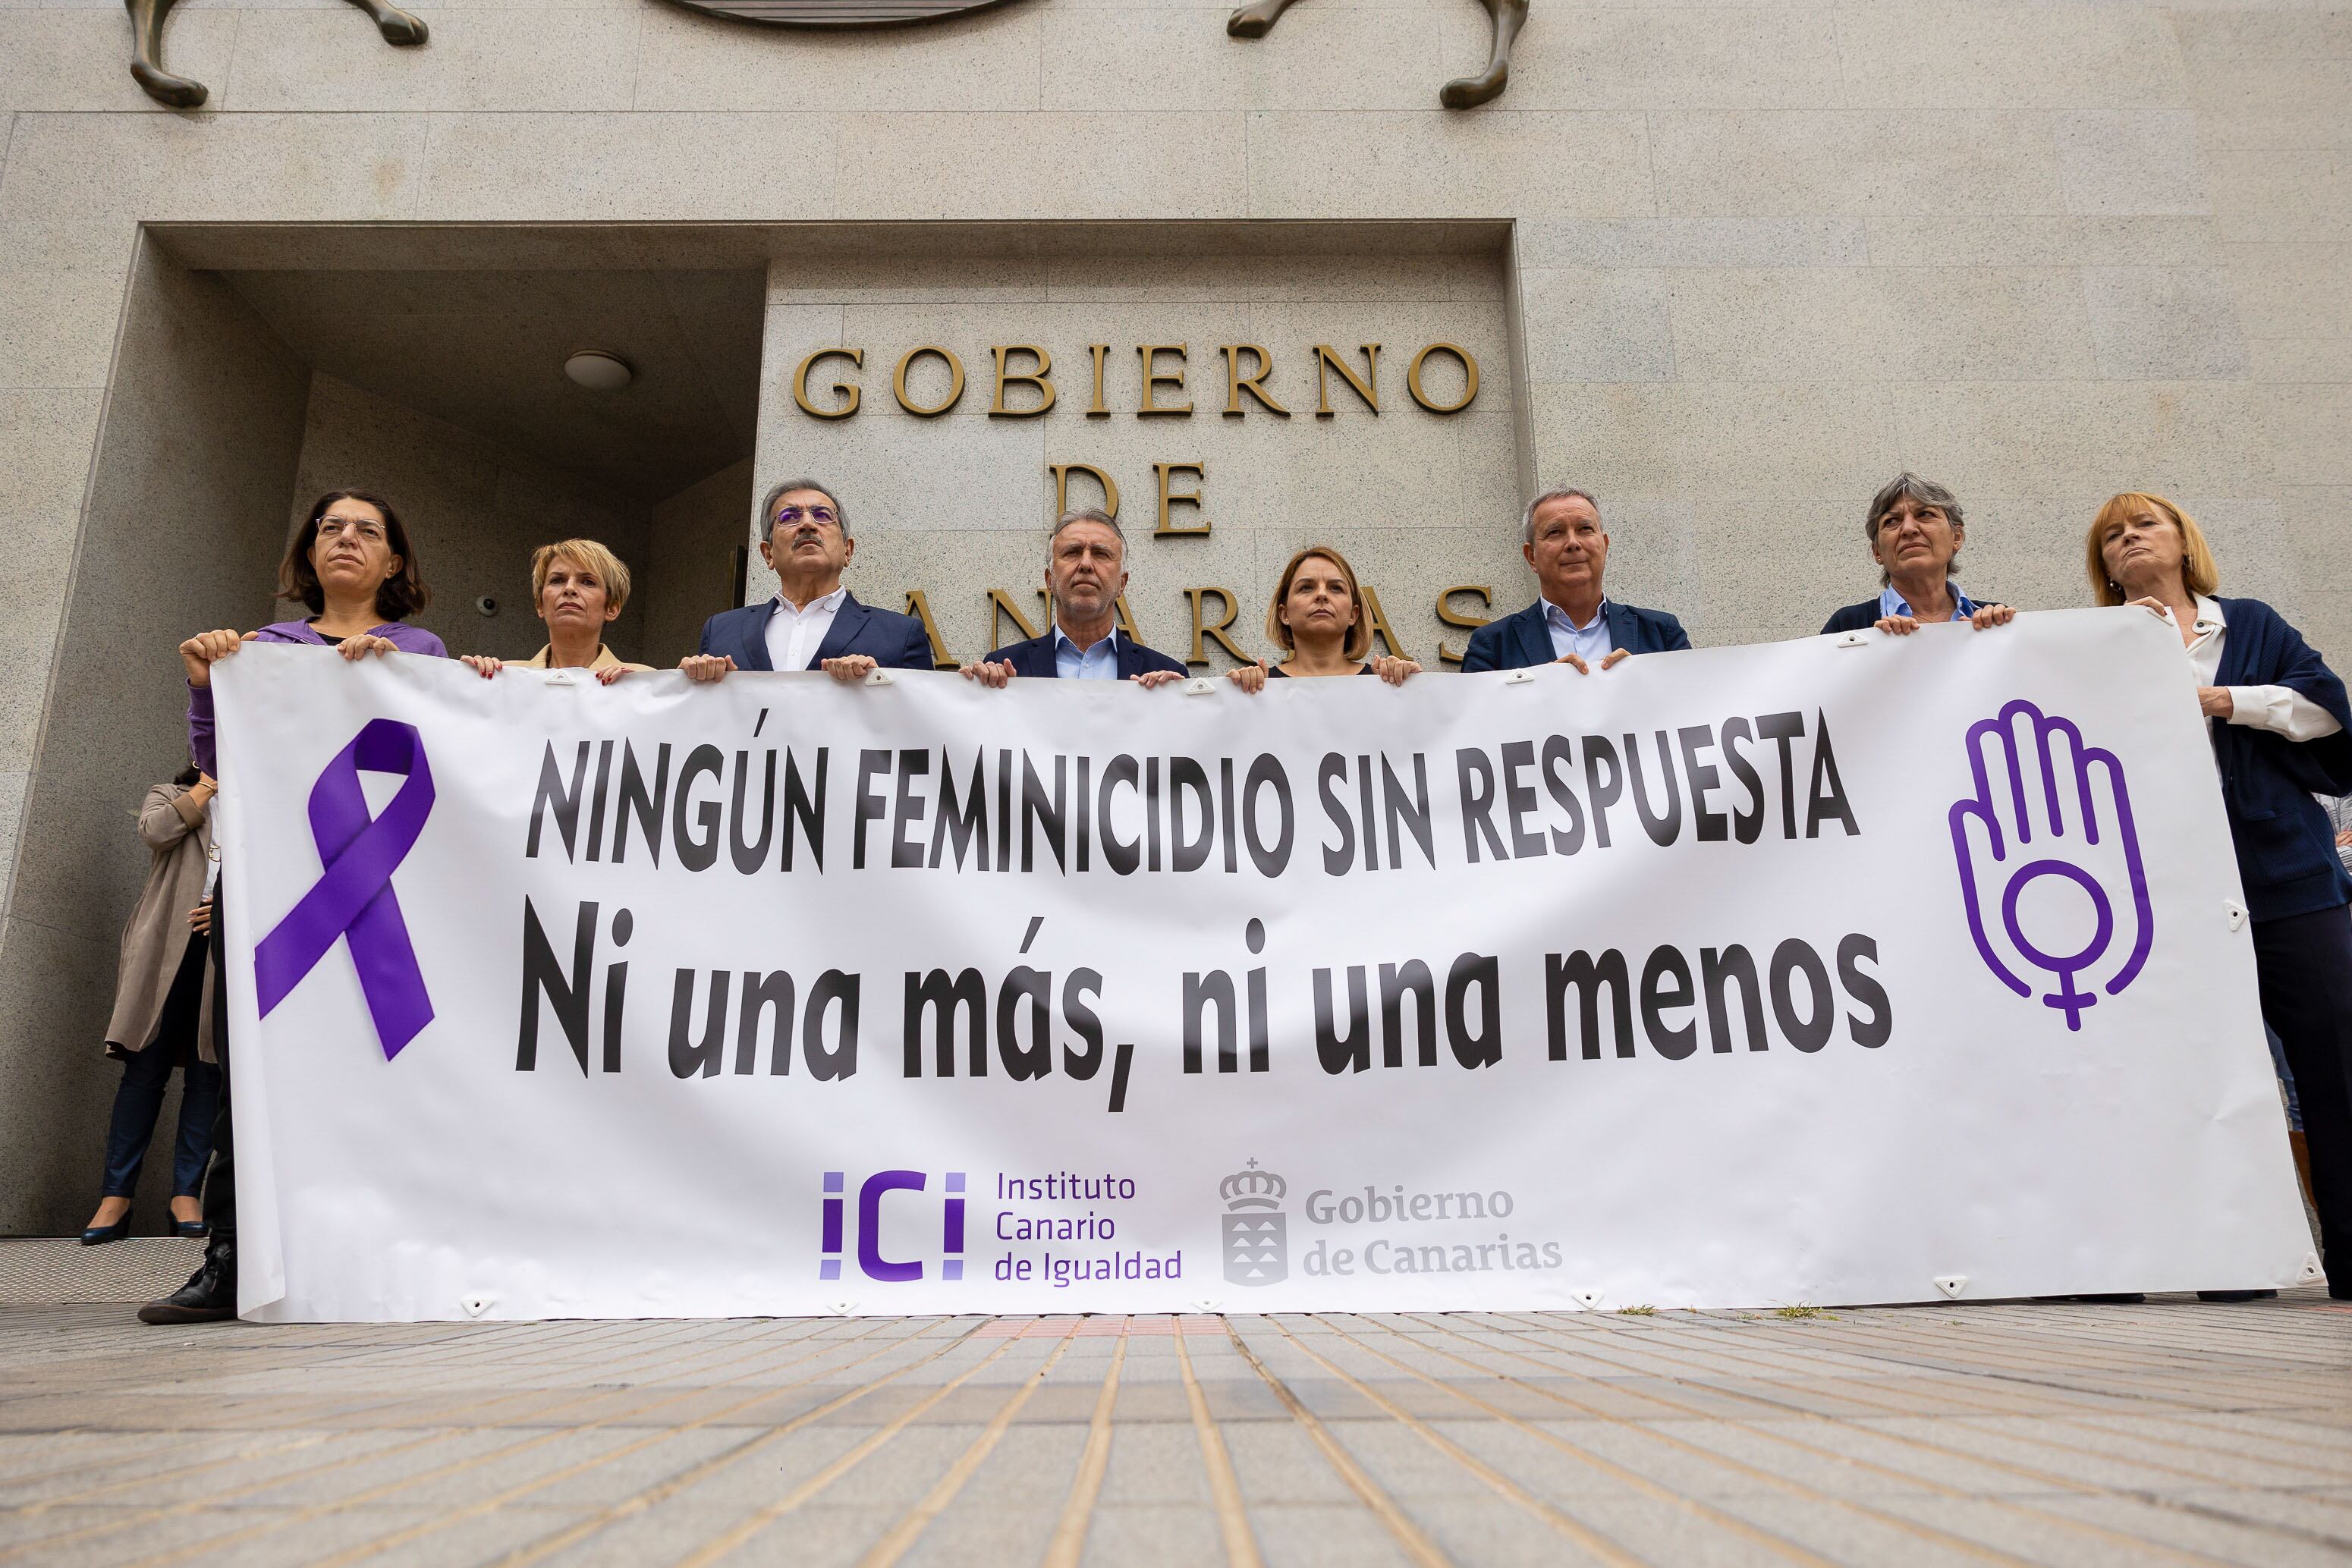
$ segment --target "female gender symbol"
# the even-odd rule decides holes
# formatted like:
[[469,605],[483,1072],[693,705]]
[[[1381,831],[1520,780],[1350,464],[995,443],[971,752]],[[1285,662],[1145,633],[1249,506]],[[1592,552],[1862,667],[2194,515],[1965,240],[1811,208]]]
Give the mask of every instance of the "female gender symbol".
[[[2114,927],[2113,911],[2106,894],[2090,873],[2068,862],[2048,859],[2028,862],[2011,877],[2002,894],[2001,912],[2006,932],[2020,952],[2039,967],[2058,977],[2058,991],[2042,998],[2044,1005],[2066,1011],[2070,1030],[2079,1030],[2081,1010],[2095,1003],[2095,994],[2074,988],[2073,975],[2096,962],[2110,942]],[[2044,953],[2028,940],[2019,925],[2017,908],[2022,893],[2031,883],[2045,875],[2058,875],[2073,882],[2090,894],[2095,915],[2095,926],[2087,943],[2074,955],[2062,956]]]

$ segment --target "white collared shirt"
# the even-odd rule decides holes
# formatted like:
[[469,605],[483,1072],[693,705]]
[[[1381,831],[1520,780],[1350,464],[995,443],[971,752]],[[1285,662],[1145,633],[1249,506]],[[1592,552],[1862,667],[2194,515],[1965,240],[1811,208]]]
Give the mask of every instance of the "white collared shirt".
[[1589,624],[1577,626],[1567,612],[1546,598],[1541,600],[1556,660],[1573,653],[1581,656],[1590,664],[1596,664],[1612,651],[1608,622],[1609,601],[1602,598]]
[[765,628],[764,636],[772,667],[777,671],[804,671],[824,641],[848,591],[844,586],[814,600],[803,607],[796,607],[780,592],[772,599],[772,612]]
[[[2231,705],[2227,722],[2272,731],[2301,743],[2336,733],[2341,726],[2325,708],[2284,685],[2228,686]],[[2186,648],[2199,687],[2215,685],[2226,634],[2226,618],[2220,603],[2209,596],[2196,595],[2192,640]]]

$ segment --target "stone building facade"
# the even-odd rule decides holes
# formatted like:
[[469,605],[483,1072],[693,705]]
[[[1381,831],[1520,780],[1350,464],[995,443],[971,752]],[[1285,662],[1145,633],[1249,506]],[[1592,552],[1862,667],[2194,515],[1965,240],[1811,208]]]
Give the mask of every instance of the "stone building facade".
[[[143,867],[127,813],[182,755],[176,640],[195,628],[260,623],[289,522],[328,485],[381,487],[406,510],[438,597],[425,621],[458,650],[528,653],[527,549],[576,532],[613,542],[643,580],[617,644],[668,664],[711,610],[772,591],[742,552],[758,489],[797,472],[840,484],[860,541],[851,586],[894,609],[919,591],[948,654],[969,657],[1039,617],[1040,538],[1060,474],[1075,502],[1110,476],[1133,541],[1130,607],[1149,640],[1212,668],[1264,650],[1265,595],[1294,548],[1328,539],[1353,556],[1399,645],[1434,666],[1476,621],[1527,601],[1516,513],[1539,480],[1572,480],[1602,497],[1617,595],[1677,612],[1702,644],[1803,635],[1875,584],[1861,535],[1864,499],[1905,466],[1952,485],[1969,508],[1965,583],[2027,608],[2083,602],[2082,534],[2099,499],[2126,486],[2170,493],[2205,522],[2232,591],[2271,599],[2339,661],[2352,655],[2345,544],[2352,472],[2352,11],[2276,3],[1535,4],[1501,99],[1463,112],[1439,107],[1439,84],[1484,62],[1488,19],[1470,0],[1307,0],[1259,41],[1228,37],[1223,8],[1162,0],[1026,0],[926,26],[818,34],[740,25],[656,0],[461,0],[420,10],[430,41],[395,49],[338,0],[187,0],[164,28],[169,67],[209,89],[199,110],[159,106],[131,78],[131,28],[114,0],[0,0],[0,1230],[66,1229],[91,1201],[111,1071],[99,1056],[118,931]],[[637,379],[602,399],[562,380],[562,356],[583,345],[623,354]]]

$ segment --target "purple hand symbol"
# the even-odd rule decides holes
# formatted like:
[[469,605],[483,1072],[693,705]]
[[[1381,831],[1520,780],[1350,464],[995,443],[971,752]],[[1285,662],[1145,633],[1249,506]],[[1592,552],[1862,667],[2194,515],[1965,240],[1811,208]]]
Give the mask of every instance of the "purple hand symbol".
[[[2046,970],[2057,982],[2042,1003],[2065,1012],[2070,1030],[2080,1030],[2082,1012],[2098,998],[2075,982],[2118,948],[2118,911],[2130,921],[2129,946],[2101,988],[2110,996],[2119,994],[2142,970],[2152,944],[2152,911],[2122,768],[2111,751],[2085,746],[2079,728],[2066,718],[2044,716],[2032,704],[2019,699],[1966,732],[1975,793],[1952,806],[1948,818],[1971,936],[1987,967],[2021,998],[2033,994],[2021,971]],[[2048,889],[2035,900],[2044,939],[2074,951],[2046,952],[2021,923],[2020,899],[2044,878],[2072,883],[2089,901],[2093,925],[2086,941],[2050,936]]]

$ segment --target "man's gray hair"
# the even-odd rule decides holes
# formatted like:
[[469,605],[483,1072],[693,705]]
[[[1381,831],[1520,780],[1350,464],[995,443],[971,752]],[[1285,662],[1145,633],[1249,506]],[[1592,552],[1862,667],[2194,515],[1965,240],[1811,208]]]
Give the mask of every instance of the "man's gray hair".
[[[1957,531],[1963,527],[1963,510],[1951,491],[1945,486],[1906,469],[1880,488],[1871,500],[1865,524],[1865,537],[1874,549],[1882,522],[1899,502],[1906,499],[1919,507],[1932,507],[1940,510]],[[1957,552],[1948,569],[1948,576],[1957,576],[1959,567]],[[1882,570],[1883,581],[1891,583],[1891,573]]]
[[845,508],[829,486],[810,478],[799,477],[785,480],[771,487],[763,498],[759,513],[762,527],[761,538],[765,538],[772,535],[774,508],[784,495],[796,491],[812,491],[824,495],[831,504],[844,537],[850,536],[850,523]]
[[1057,517],[1049,535],[1049,558],[1055,542],[1061,531],[1076,523],[1093,523],[1108,528],[1119,540],[1122,559],[1126,542],[1123,531],[1114,517],[1100,508],[1086,507],[1066,510]]
[[1538,510],[1547,503],[1572,498],[1583,500],[1591,507],[1597,518],[1601,510],[1597,499],[1586,489],[1565,486],[1548,488],[1528,503],[1523,512],[1522,524],[1523,542],[1531,545],[1533,541],[1533,525]]

